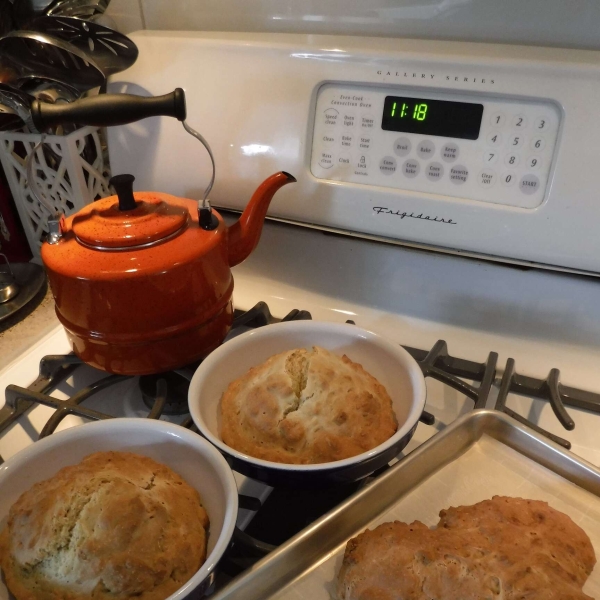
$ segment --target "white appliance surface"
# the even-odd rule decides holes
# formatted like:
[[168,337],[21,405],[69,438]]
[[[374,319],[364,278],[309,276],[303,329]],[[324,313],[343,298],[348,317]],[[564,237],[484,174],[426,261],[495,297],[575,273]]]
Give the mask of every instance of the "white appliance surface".
[[597,24],[600,18],[600,4],[595,0],[526,0],[400,0],[262,0],[256,3],[244,0],[112,0],[106,13],[116,20],[120,29],[126,33],[143,28],[155,30],[241,31],[375,36],[491,42],[596,49],[600,49]]
[[[243,34],[185,34],[136,33],[142,56],[136,66],[112,82],[110,87],[137,93],[165,93],[183,84],[188,96],[189,122],[209,139],[217,159],[217,182],[212,199],[218,204],[240,210],[263,177],[282,169],[297,175],[298,182],[277,192],[270,215],[322,228],[267,221],[259,245],[249,259],[234,269],[236,308],[247,309],[264,300],[275,316],[282,317],[295,308],[310,311],[314,319],[343,322],[349,319],[398,343],[427,350],[444,338],[451,355],[484,363],[491,350],[499,353],[497,380],[488,403],[493,404],[506,359],[515,358],[517,373],[545,379],[552,367],[560,369],[562,384],[600,393],[600,308],[597,278],[459,256],[465,252],[600,272],[595,230],[598,215],[595,140],[600,134],[600,121],[589,118],[599,85],[597,53],[463,44]],[[335,179],[311,166],[315,128],[321,133],[316,115],[320,90],[359,86],[379,99],[392,90],[398,97],[473,99],[485,106],[485,138],[469,146],[460,139],[456,163],[437,156],[447,179],[453,164],[463,164],[470,176],[462,186],[447,180],[403,184],[400,169],[406,159],[429,161],[415,153],[424,137],[410,137],[412,154],[402,157],[393,149],[399,135],[378,131],[369,184],[360,184],[341,174]],[[196,198],[208,181],[208,162],[197,142],[186,136],[178,122],[153,119],[124,128],[112,129],[109,141],[113,172],[131,172],[137,176],[136,189],[154,189]],[[539,196],[521,193],[519,183],[490,190],[476,184],[491,138],[490,117],[504,115],[503,143],[515,134],[515,117],[526,116],[528,148],[520,157],[534,156],[534,129],[544,116],[555,118],[551,135],[544,136],[543,170],[538,170]],[[574,431],[563,430],[547,402],[510,395],[508,406],[551,432],[570,440],[574,453],[600,466],[599,415],[567,407],[576,424]],[[437,417],[433,427],[420,423],[406,453],[474,406],[472,400],[430,378],[426,409]],[[41,356],[70,351],[63,330],[59,327],[0,373],[0,391],[10,384],[28,386],[36,377]],[[0,436],[0,454],[5,460],[34,441],[53,411],[39,405]],[[135,379],[129,379],[93,397],[87,406],[115,414],[144,415]],[[99,375],[84,366],[53,393],[63,399]],[[236,475],[241,491],[264,499],[270,489]],[[452,250],[457,253],[443,253],[373,240],[369,236]],[[378,165],[387,155],[396,159],[398,172],[384,176]],[[504,155],[492,166],[498,178],[504,171]],[[82,421],[71,415],[59,427],[70,427]],[[435,152],[454,153],[434,140]],[[383,215],[372,208],[384,206],[396,214]],[[529,173],[521,161],[516,179]],[[433,220],[433,216],[452,219],[456,225]],[[250,514],[242,512],[239,523],[246,524]],[[339,235],[326,229],[342,230],[352,235]],[[446,193],[431,191],[440,183]]]
[[[283,169],[297,177],[298,183],[278,192],[269,213],[272,217],[399,242],[498,259],[600,273],[600,258],[594,227],[600,216],[595,148],[600,131],[593,98],[600,96],[600,56],[598,52],[483,44],[324,36],[144,31],[133,35],[141,56],[132,68],[112,78],[111,90],[158,95],[182,86],[186,91],[189,123],[203,133],[213,148],[218,174],[211,198],[215,205],[241,210],[253,188],[270,174]],[[108,130],[112,168],[137,175],[137,189],[156,189],[197,198],[208,182],[210,163],[195,139],[185,135],[177,121],[158,118]],[[442,99],[485,106],[477,140],[448,137],[446,129],[430,128],[410,135],[381,130],[383,98],[391,94],[427,103]],[[342,111],[340,121],[325,134],[324,103]],[[375,127],[365,149],[362,133],[372,117]],[[346,104],[330,104],[343,96],[351,97]],[[404,156],[403,140],[408,141],[412,149]],[[327,96],[337,89],[338,99]]]

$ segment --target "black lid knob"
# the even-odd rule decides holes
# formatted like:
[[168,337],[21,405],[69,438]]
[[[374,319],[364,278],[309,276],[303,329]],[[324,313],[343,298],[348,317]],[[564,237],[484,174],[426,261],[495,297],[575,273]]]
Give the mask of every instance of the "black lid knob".
[[110,186],[114,187],[118,197],[119,206],[119,210],[124,211],[132,210],[136,208],[136,202],[133,195],[133,184],[135,177],[130,174],[120,174],[112,177],[109,181]]

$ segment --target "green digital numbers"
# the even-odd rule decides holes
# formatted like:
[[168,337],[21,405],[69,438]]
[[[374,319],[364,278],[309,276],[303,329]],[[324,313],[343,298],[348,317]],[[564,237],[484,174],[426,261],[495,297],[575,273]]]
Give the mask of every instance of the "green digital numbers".
[[428,105],[424,103],[420,103],[422,104],[416,104],[413,113],[413,119],[415,119],[419,121],[423,121],[425,120],[428,108]]
[[[424,103],[415,104],[412,115],[412,119],[420,121],[424,121],[426,117],[428,109],[428,105]],[[390,116],[404,118],[408,113],[409,109],[409,105],[404,102],[398,112],[398,102],[393,102]]]

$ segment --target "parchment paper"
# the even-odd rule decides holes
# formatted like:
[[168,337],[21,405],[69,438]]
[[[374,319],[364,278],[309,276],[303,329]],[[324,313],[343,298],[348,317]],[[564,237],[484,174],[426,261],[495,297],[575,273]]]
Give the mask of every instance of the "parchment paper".
[[[600,562],[600,498],[588,492],[492,438],[485,435],[463,455],[433,475],[404,497],[390,510],[372,521],[368,528],[372,528],[383,522],[397,520],[408,522],[419,520],[431,527],[439,521],[438,512],[450,506],[469,505],[497,495],[511,496],[546,501],[554,508],[569,515],[590,537],[597,557]],[[340,568],[345,547],[345,543],[312,568],[273,596],[268,600],[331,600],[334,588],[334,581]],[[600,599],[600,563],[595,568],[583,589],[590,596]]]

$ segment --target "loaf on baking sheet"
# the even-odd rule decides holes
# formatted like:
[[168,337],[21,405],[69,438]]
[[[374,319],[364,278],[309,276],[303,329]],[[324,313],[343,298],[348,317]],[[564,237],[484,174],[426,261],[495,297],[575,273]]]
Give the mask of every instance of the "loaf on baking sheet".
[[0,562],[8,588],[18,600],[121,600],[134,598],[138,600],[163,600],[182,586],[200,568],[206,557],[208,518],[197,491],[169,468],[147,457],[125,452],[100,452],[86,457],[81,463],[63,469],[50,479],[36,484],[21,496],[11,508],[7,525],[0,536]]
[[396,521],[382,524],[371,531],[367,530],[348,542],[337,584],[338,600],[591,600],[581,589],[593,570],[596,560],[592,545],[586,533],[567,516],[541,501],[496,496],[477,504],[442,510],[437,528],[431,529],[419,521],[409,524]]
[[230,384],[221,399],[221,435],[224,442],[233,448],[256,458],[282,463],[307,464],[331,462],[351,457],[372,449],[390,438],[397,430],[398,426],[390,397],[384,387],[360,365],[351,361],[347,356],[339,356],[320,347],[297,349],[277,354]]

